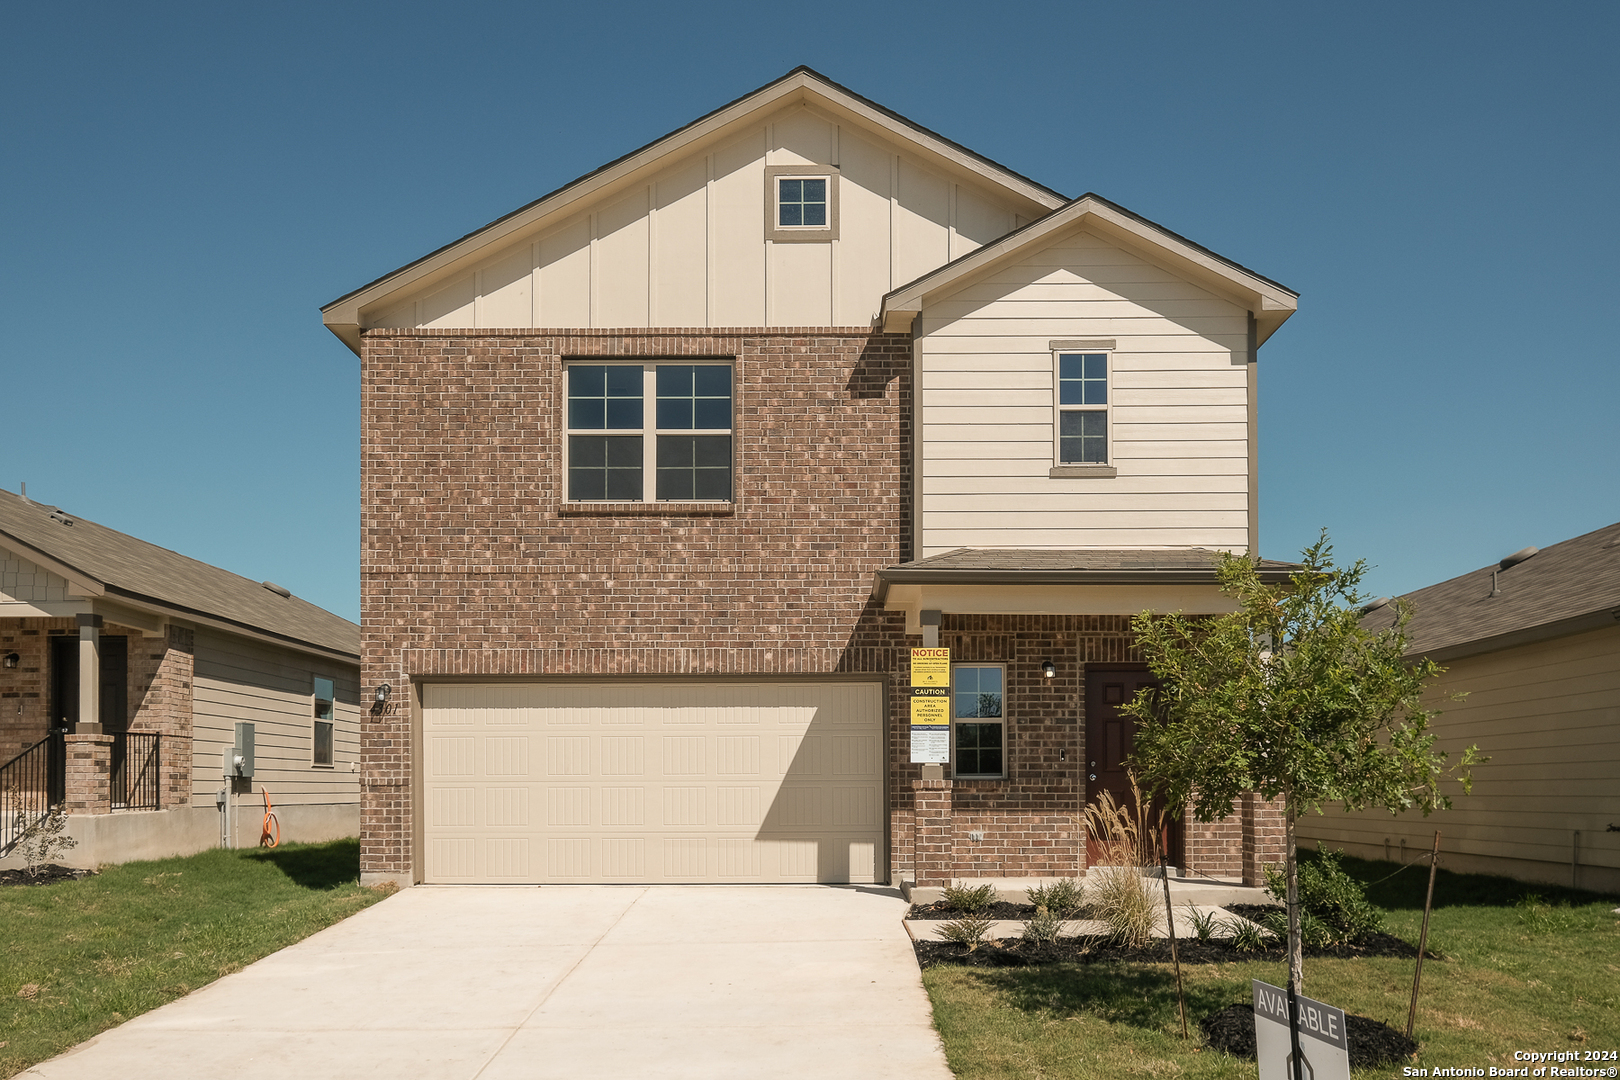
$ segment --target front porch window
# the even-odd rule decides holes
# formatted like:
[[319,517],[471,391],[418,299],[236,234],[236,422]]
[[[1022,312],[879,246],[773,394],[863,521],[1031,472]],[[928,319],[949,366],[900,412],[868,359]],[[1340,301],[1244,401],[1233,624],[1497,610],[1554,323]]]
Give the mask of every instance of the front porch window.
[[1005,671],[1002,665],[956,665],[952,671],[952,705],[955,746],[953,775],[963,778],[999,778],[1005,775],[1005,723],[1003,706]]

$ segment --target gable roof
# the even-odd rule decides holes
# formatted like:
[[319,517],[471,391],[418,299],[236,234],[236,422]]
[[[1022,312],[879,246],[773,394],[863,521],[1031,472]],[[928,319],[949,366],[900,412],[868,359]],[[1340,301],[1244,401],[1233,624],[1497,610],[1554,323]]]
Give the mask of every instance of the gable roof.
[[1158,259],[1193,280],[1210,284],[1220,291],[1236,295],[1255,315],[1258,334],[1256,344],[1263,343],[1297,308],[1298,293],[1094,193],[1086,193],[1057,210],[936,269],[885,295],[880,317],[885,332],[906,331],[929,298],[952,291],[999,266],[1009,263],[1066,229],[1086,227],[1128,246],[1148,249]]
[[125,602],[139,610],[177,616],[358,662],[360,626],[295,596],[283,596],[251,580],[8,491],[0,490],[0,546],[69,580],[80,594]]
[[808,67],[801,67],[615,160],[604,165],[438,249],[322,306],[324,324],[358,354],[359,348],[360,309],[470,259],[494,245],[516,239],[519,234],[536,231],[581,200],[628,181],[673,154],[692,151],[723,138],[761,111],[778,109],[796,102],[807,102],[903,143],[923,160],[975,176],[978,180],[1029,202],[1032,213],[1043,213],[1064,205],[1067,197],[856,93]]
[[[1505,569],[1497,563],[1402,596],[1412,604],[1413,616],[1407,628],[1409,653],[1445,660],[1620,623],[1620,522],[1545,548]],[[1371,629],[1384,629],[1393,623],[1393,607],[1387,605],[1368,614],[1363,623]],[[1492,596],[1494,571],[1497,596]]]

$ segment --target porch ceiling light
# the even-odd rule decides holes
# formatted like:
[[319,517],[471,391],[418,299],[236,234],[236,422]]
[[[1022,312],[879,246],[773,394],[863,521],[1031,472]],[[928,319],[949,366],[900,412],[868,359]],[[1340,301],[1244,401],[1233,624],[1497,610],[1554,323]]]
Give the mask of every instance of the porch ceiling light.
[[20,655],[16,652],[11,652],[5,655],[3,662],[6,669],[13,669],[17,668],[20,662]]
[[1054,677],[1056,669],[1053,661],[1049,659],[1044,661],[1041,666],[1041,670],[1044,677],[1049,679]]

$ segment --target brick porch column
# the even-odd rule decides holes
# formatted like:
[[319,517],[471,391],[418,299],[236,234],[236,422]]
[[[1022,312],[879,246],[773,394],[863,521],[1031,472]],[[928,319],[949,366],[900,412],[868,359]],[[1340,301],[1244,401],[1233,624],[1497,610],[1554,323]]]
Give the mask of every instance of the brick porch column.
[[1286,860],[1286,832],[1284,816],[1284,801],[1280,798],[1268,801],[1253,792],[1242,795],[1239,806],[1242,829],[1242,866],[1243,884],[1263,888],[1266,884],[1265,866],[1281,866]]
[[106,734],[69,732],[64,736],[66,747],[66,792],[65,807],[68,814],[106,814],[111,812],[110,799],[110,753],[113,737]]
[[915,884],[919,887],[951,885],[954,868],[954,830],[952,818],[952,781],[943,779],[920,779],[912,782],[914,793],[914,864]]

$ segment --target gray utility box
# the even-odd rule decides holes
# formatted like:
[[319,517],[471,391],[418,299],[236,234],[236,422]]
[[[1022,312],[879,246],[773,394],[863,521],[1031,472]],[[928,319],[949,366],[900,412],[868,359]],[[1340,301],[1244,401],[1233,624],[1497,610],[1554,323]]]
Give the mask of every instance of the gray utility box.
[[235,764],[234,774],[250,780],[254,775],[255,765],[255,725],[251,722],[236,722],[235,727],[235,738],[233,759]]

